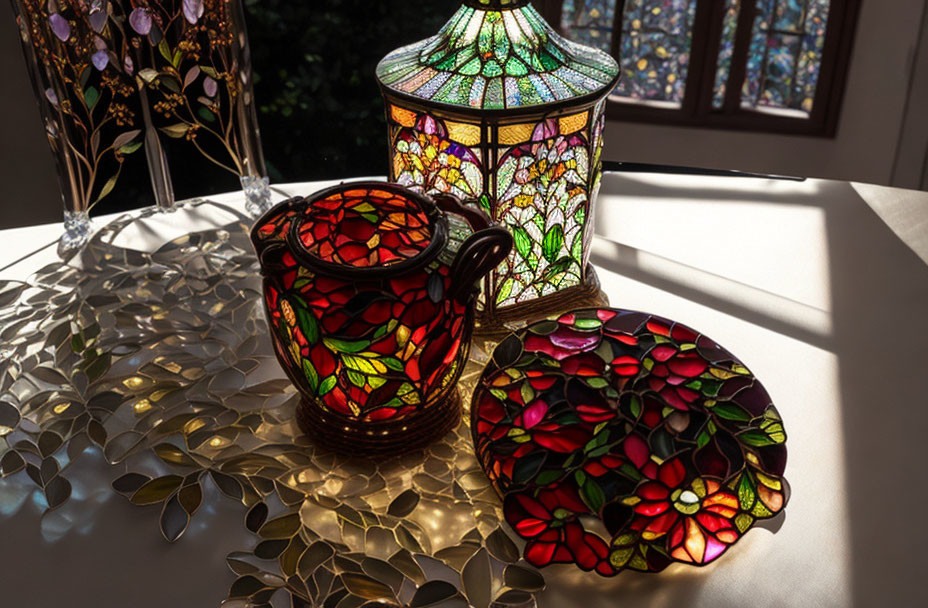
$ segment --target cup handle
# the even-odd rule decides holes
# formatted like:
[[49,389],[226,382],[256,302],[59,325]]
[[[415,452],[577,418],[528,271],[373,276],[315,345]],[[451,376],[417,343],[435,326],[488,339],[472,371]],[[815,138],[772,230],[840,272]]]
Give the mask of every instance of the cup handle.
[[474,230],[474,234],[465,241],[457,253],[451,267],[451,273],[453,284],[450,295],[459,302],[466,303],[475,292],[475,284],[498,266],[509,254],[513,245],[513,239],[509,231],[493,223],[484,212],[475,206],[466,204],[453,195],[441,194],[433,197],[440,209],[464,217]]
[[468,222],[475,232],[488,228],[495,225],[487,214],[475,204],[469,204],[464,202],[456,196],[448,194],[435,194],[431,196],[440,210],[461,216]]

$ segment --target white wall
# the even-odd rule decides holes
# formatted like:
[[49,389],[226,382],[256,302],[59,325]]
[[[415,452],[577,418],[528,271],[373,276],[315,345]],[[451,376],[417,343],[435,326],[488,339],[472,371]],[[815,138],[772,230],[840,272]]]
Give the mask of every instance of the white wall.
[[[611,160],[742,170],[777,174],[842,179],[891,185],[913,63],[919,39],[925,0],[863,0],[842,113],[836,138],[828,138],[725,131],[621,122],[611,123],[607,131],[605,156]],[[919,167],[924,159],[924,138],[921,149],[907,150],[911,154],[920,154]],[[920,187],[918,181],[899,185]]]

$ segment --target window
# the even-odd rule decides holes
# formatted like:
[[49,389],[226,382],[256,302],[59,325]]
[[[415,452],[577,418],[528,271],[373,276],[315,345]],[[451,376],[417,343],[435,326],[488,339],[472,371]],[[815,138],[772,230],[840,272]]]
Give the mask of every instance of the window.
[[567,38],[603,49],[620,60],[623,76],[611,99],[609,118],[726,128],[833,136],[836,130],[860,0],[547,0],[538,3],[548,18]]

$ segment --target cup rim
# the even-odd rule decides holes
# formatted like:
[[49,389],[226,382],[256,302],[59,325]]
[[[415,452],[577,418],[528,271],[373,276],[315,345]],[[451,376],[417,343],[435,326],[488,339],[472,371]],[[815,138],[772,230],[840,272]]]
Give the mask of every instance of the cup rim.
[[352,190],[383,190],[414,201],[420,206],[427,216],[432,236],[431,241],[415,256],[393,264],[361,267],[327,261],[308,251],[299,236],[300,229],[308,219],[300,215],[292,221],[286,237],[289,250],[300,264],[319,274],[336,278],[379,279],[401,275],[424,267],[434,260],[447,243],[448,229],[446,218],[433,200],[426,195],[394,183],[373,181],[343,183],[317,192],[310,196],[288,201],[294,206],[300,205],[305,206],[312,202]]

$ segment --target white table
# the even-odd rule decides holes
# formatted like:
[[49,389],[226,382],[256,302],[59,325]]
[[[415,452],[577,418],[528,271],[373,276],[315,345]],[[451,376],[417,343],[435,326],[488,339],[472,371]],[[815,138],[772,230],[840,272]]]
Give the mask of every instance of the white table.
[[[686,323],[709,335],[740,357],[764,383],[785,420],[790,456],[786,472],[793,494],[780,530],[755,529],[717,562],[702,570],[677,566],[658,576],[627,573],[608,580],[565,566],[544,571],[550,587],[541,597],[541,606],[706,606],[928,606],[923,549],[928,542],[928,479],[922,462],[928,424],[928,266],[928,193],[819,180],[796,181],[635,173],[606,175],[596,215],[597,232],[592,259],[614,306],[648,311]],[[150,530],[140,523],[139,509],[111,492],[105,482],[84,488],[90,509],[60,532],[60,522],[43,522],[29,498],[0,493],[0,579],[4,606],[217,606],[233,578],[224,565],[225,555],[255,542],[240,523],[243,511],[229,501],[206,501],[215,511],[175,545],[167,545],[157,533],[152,512]],[[0,268],[58,237],[60,225],[9,230],[1,233]],[[55,257],[53,246],[0,271],[0,278],[24,278]],[[87,478],[112,479],[103,462],[87,462]],[[308,193],[326,184],[283,185],[286,192]],[[237,194],[226,199],[241,206]]]

